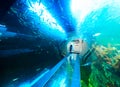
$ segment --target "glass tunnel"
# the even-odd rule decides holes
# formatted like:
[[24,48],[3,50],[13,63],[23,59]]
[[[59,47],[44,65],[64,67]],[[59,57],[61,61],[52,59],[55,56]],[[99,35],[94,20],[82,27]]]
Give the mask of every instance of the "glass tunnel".
[[0,0],[0,87],[120,87],[120,9],[120,0]]

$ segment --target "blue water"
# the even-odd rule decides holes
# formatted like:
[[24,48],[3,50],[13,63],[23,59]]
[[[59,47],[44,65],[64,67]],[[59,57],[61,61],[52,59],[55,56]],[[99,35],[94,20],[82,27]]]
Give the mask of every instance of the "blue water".
[[[0,57],[2,62],[0,62],[4,75],[1,76],[4,78],[3,83],[7,85],[7,84],[20,83],[19,81],[25,81],[35,76],[35,74],[39,74],[39,68],[41,72],[43,68],[50,67],[52,67],[65,56],[66,51],[64,45],[72,39],[81,38],[87,42],[90,48],[94,43],[100,45],[107,47],[109,46],[114,47],[119,51],[120,47],[120,0],[65,0],[16,0],[16,1],[10,8],[6,13],[7,14],[3,17],[3,21],[0,21]],[[25,75],[28,74],[28,76]],[[15,79],[16,81],[13,80]]]
[[99,9],[93,11],[89,14],[86,17],[83,23],[82,22],[82,27],[81,27],[83,31],[83,32],[87,32],[87,34],[92,34],[92,36],[97,33],[99,33],[101,34],[97,36],[93,36],[97,39],[94,41],[102,45],[107,45],[109,43],[113,45],[118,44],[120,43],[120,39],[119,41],[120,35],[120,17],[119,13],[120,15],[120,10],[119,10],[120,8],[119,1],[117,0],[114,1],[113,0],[109,1],[105,3],[102,4],[108,4]]

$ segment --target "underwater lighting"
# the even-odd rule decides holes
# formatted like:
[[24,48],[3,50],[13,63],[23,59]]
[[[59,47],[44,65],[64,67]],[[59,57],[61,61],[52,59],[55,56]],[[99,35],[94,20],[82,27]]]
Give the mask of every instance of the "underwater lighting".
[[92,7],[93,3],[91,3],[91,0],[72,0],[71,3],[71,10],[74,16],[78,17],[82,16],[80,17],[84,17],[91,9],[91,5]]
[[29,6],[29,10],[36,13],[40,18],[41,21],[46,23],[47,25],[53,29],[56,29],[63,33],[65,33],[65,31],[63,29],[51,15],[47,10],[45,6],[41,3],[37,2],[35,3],[31,2],[31,4]]
[[78,14],[78,11],[84,11],[85,12],[89,10],[91,8],[87,8],[89,7],[91,3],[90,4],[90,0],[72,0],[71,5],[71,9],[73,12],[77,12]]
[[78,20],[80,20],[77,22],[84,21],[85,17],[93,11],[95,11],[101,8],[107,4],[107,2],[111,2],[108,0],[71,0],[71,5],[70,3],[71,7],[70,5],[71,9],[71,11],[74,17]]

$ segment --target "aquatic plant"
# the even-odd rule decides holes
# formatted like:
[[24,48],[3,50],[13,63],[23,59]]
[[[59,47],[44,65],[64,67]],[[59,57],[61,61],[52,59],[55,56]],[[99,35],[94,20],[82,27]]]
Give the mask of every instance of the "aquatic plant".
[[109,43],[108,46],[98,45],[94,44],[93,47],[95,49],[94,53],[94,57],[93,55],[94,58],[96,54],[96,58],[93,59],[95,59],[92,64],[91,68],[92,70],[89,80],[89,87],[120,87],[120,77],[119,79],[120,75],[119,76],[120,68],[120,53],[117,51],[119,51],[116,47],[112,46]]

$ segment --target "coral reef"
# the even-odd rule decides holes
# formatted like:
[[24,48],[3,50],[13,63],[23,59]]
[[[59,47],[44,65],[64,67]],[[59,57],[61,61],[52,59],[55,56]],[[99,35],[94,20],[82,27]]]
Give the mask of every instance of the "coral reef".
[[[93,61],[91,67],[91,71],[89,79],[88,77],[89,82],[88,83],[88,87],[120,87],[120,54],[119,49],[116,48],[118,47],[111,46],[109,43],[108,46],[98,45],[94,44],[93,47],[95,49],[92,57],[93,59]],[[86,85],[84,81],[84,80],[81,82],[82,86],[82,87],[86,87]]]

